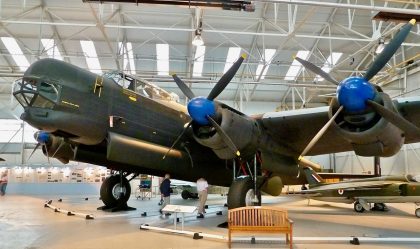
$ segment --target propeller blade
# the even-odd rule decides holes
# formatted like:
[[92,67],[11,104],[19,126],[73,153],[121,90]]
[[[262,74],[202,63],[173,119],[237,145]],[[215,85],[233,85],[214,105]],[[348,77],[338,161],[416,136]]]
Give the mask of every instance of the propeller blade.
[[246,56],[244,53],[230,68],[219,80],[215,86],[209,94],[207,98],[209,100],[214,100],[225,88],[232,79],[240,67]]
[[63,144],[64,146],[64,141],[62,140],[57,148],[51,157],[54,157],[59,150],[62,146]]
[[329,74],[324,71],[323,70],[312,63],[303,59],[302,59],[298,57],[293,58],[298,61],[300,63],[307,69],[320,76],[326,80],[336,85],[337,85],[340,83],[336,80]]
[[208,119],[212,125],[216,130],[219,135],[220,135],[222,139],[226,144],[238,157],[240,156],[240,152],[236,146],[230,138],[217,123],[214,119],[209,116],[207,116]]
[[405,24],[402,28],[395,36],[379,55],[377,56],[375,60],[369,68],[366,73],[364,77],[365,79],[369,80],[377,74],[385,65],[392,57],[403,42],[409,33],[412,27],[415,25],[416,21],[415,19],[410,19],[409,23]]
[[189,98],[189,99],[193,99],[195,96],[193,92],[191,90],[185,83],[185,82],[180,79],[176,74],[173,74],[172,76],[174,80],[185,96]]
[[340,107],[330,120],[324,125],[321,129],[308,144],[301,154],[298,159],[300,161],[312,148],[318,141],[326,131],[332,123],[334,120],[343,109],[345,107],[341,106]]
[[45,152],[47,156],[48,163],[50,164],[50,158],[48,153],[48,149],[46,144],[41,145],[45,148]]
[[398,114],[388,109],[374,101],[370,100],[367,100],[367,104],[372,107],[375,111],[388,121],[399,128],[405,132],[412,134],[420,134],[420,128],[419,128]]
[[31,153],[27,160],[28,163],[29,160],[33,155],[38,148],[39,148],[40,144],[41,143],[37,143],[37,144]]
[[183,130],[177,138],[169,149],[162,158],[163,161],[166,157],[174,147],[179,141],[188,129],[192,124],[193,120],[191,120],[188,124]]

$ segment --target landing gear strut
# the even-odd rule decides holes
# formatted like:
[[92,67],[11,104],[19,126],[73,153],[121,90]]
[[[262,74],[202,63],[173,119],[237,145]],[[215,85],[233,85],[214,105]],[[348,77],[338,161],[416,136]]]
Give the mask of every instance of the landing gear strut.
[[[127,174],[119,173],[121,174],[115,174],[110,176],[105,179],[101,186],[100,191],[100,195],[101,199],[105,205],[105,206],[98,208],[98,209],[115,212],[116,211],[120,211],[135,210],[135,208],[129,207],[127,206],[127,202],[130,197],[131,193],[131,187],[127,178],[126,179]],[[134,178],[133,176],[130,180]]]
[[[233,169],[233,173],[234,179],[229,189],[227,201],[228,208],[230,209],[247,206],[261,206],[261,193],[257,184],[257,176],[259,173],[259,165],[257,164],[257,160],[258,154],[255,154],[253,162],[253,170],[250,169],[248,162],[242,162],[239,172],[246,173],[250,173],[237,177],[236,166],[236,162],[234,161]],[[247,167],[243,166],[246,165]]]

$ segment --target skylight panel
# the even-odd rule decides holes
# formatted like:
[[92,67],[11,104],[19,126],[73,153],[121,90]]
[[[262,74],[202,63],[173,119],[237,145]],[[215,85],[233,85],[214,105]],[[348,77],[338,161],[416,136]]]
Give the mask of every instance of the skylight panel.
[[228,51],[226,62],[223,73],[226,73],[233,64],[239,57],[240,56],[241,48],[237,47],[230,47]]
[[41,42],[45,49],[47,53],[48,57],[53,58],[59,60],[63,60],[63,58],[60,53],[57,46],[56,47],[54,39],[41,39]]
[[127,42],[126,46],[127,46],[128,57],[130,66],[130,70],[131,74],[135,75],[136,73],[134,58],[133,50],[132,45],[132,43],[131,42]]
[[[296,80],[296,78],[298,74],[302,68],[302,66],[297,60],[293,60],[293,61],[284,79],[287,80]],[[299,50],[296,56],[297,57],[298,57],[305,60],[309,57],[309,51]]]
[[97,74],[102,74],[101,66],[100,65],[96,51],[94,44],[92,41],[89,41],[81,40],[80,43],[83,51],[85,55],[86,62],[90,71]]
[[196,51],[194,59],[193,72],[193,76],[196,77],[201,77],[202,75],[203,68],[203,64],[205,52],[205,46],[197,46],[196,49]]
[[127,55],[126,47],[122,45],[124,44],[121,42],[119,42],[119,50],[123,55],[123,70],[126,70],[129,62],[128,57],[128,53]]
[[[333,52],[327,59],[322,68],[321,69],[327,73],[329,73],[341,57],[343,53],[337,52]],[[315,78],[316,81],[322,81],[325,79],[318,75]]]
[[14,38],[8,37],[1,37],[1,39],[8,51],[11,55],[15,62],[19,67],[21,71],[25,71],[29,66],[29,63],[25,56],[24,56],[22,51]]
[[158,75],[169,75],[169,45],[167,44],[156,44],[157,63],[157,67]]
[[[264,64],[264,60],[261,60],[258,66],[256,71],[256,75],[257,77],[262,73],[261,78],[259,79],[264,79],[267,72],[269,68],[271,62],[276,51],[276,49],[265,49],[264,54],[265,62]],[[262,71],[265,63],[266,64],[267,64],[263,72]]]

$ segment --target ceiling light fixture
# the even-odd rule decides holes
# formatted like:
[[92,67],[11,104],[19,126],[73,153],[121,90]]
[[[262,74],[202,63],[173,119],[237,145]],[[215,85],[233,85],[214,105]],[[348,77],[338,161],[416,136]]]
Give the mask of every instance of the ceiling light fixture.
[[381,37],[379,40],[378,45],[375,51],[376,55],[377,54],[383,53],[381,52],[383,51],[385,47],[385,43],[384,38]]
[[198,28],[195,32],[195,36],[192,42],[193,45],[196,46],[203,46],[204,44],[204,42],[201,36],[201,30],[199,29]]

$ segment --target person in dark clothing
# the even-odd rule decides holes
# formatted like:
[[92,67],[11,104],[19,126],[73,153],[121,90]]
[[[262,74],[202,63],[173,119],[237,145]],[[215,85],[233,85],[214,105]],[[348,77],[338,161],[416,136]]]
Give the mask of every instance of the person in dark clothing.
[[[162,182],[160,186],[160,191],[162,195],[163,199],[162,209],[160,211],[161,214],[163,209],[166,205],[170,204],[170,183],[171,183],[170,179],[170,175],[166,173],[165,178]],[[166,213],[165,215],[170,215],[170,213]]]

